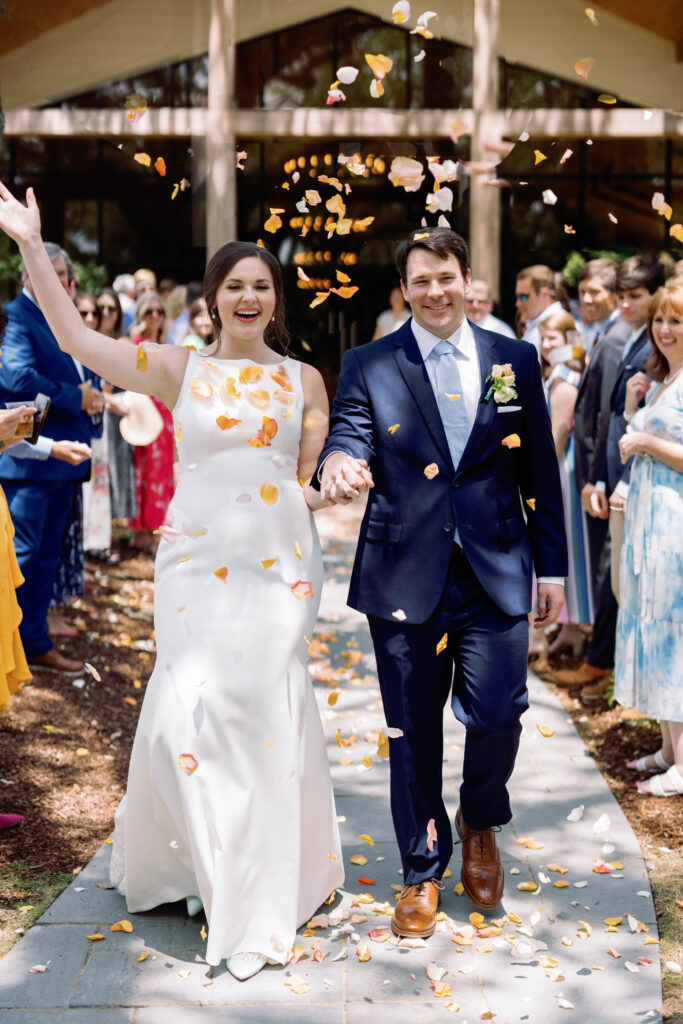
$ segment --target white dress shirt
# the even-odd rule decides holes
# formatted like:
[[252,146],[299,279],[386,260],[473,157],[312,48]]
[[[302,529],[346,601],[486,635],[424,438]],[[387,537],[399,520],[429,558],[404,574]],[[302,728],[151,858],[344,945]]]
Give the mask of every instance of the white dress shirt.
[[524,333],[522,339],[534,345],[540,360],[541,356],[541,341],[540,324],[553,315],[564,312],[564,308],[559,300],[554,302],[544,310],[536,317],[527,321]]
[[503,335],[517,340],[517,336],[513,329],[504,321],[490,313],[487,313],[478,326],[486,330]]

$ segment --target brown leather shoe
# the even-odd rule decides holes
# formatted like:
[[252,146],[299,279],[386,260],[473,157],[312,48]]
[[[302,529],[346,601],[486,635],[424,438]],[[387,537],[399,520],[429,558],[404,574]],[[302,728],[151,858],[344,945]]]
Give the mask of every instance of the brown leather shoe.
[[395,913],[391,920],[392,931],[399,937],[419,937],[426,938],[434,933],[436,926],[436,914],[440,901],[441,884],[437,878],[432,878],[422,882],[404,886],[396,905]]
[[41,670],[45,670],[70,674],[76,674],[84,670],[84,663],[80,661],[67,658],[60,653],[54,646],[52,648],[40,656],[31,657],[29,667]]
[[492,827],[482,830],[472,829],[465,823],[459,807],[454,824],[462,842],[462,857],[461,880],[466,893],[474,904],[485,910],[490,910],[497,906],[502,897],[504,884],[504,875],[500,856]]
[[554,673],[553,682],[557,685],[563,687],[569,687],[579,685],[585,686],[594,683],[603,678],[610,675],[611,669],[598,668],[584,661],[578,669],[570,670],[561,670]]
[[603,699],[610,685],[610,676],[603,678],[597,682],[584,687],[581,691],[581,700],[590,702]]

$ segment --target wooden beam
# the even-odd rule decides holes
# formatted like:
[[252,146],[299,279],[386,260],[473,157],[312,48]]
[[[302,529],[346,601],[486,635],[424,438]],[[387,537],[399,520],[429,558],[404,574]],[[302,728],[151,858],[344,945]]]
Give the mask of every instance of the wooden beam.
[[211,256],[221,245],[237,238],[236,151],[233,118],[235,58],[234,23],[234,0],[211,0],[211,17],[209,39],[208,105],[205,136],[206,142],[206,183],[207,187],[206,228],[206,241],[208,252]]
[[[449,138],[452,121],[462,121],[472,129],[475,117],[474,110],[380,110],[349,108],[301,108],[289,110],[231,110],[233,135],[240,141],[275,138],[302,141],[320,138],[344,140],[402,139],[416,141]],[[667,111],[601,107],[597,109],[532,109],[485,112],[477,116],[487,122],[489,135],[514,140],[525,130],[534,138],[683,138],[683,118]],[[150,108],[138,123],[127,121],[124,110],[6,110],[5,136],[142,138],[149,137],[182,137],[206,135],[211,114],[207,108]]]
[[[471,159],[476,163],[491,161],[491,152],[501,143],[499,119],[497,115],[499,82],[497,57],[499,26],[499,0],[474,0],[473,103],[475,114],[471,138]],[[500,298],[501,198],[497,189],[486,187],[485,181],[488,175],[475,174],[470,177],[469,202],[469,240],[471,264],[473,277],[487,282],[495,299]],[[495,162],[501,158],[493,157]]]

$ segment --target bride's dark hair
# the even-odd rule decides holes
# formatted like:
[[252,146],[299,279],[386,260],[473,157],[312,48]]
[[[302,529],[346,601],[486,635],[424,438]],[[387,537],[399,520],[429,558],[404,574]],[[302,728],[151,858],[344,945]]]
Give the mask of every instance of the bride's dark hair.
[[276,257],[267,250],[251,242],[234,241],[225,244],[212,256],[207,266],[204,278],[204,296],[212,323],[216,340],[218,340],[222,325],[216,304],[216,296],[218,289],[226,277],[238,262],[246,258],[255,257],[261,260],[269,269],[273,281],[276,299],[274,314],[264,333],[265,342],[277,341],[286,353],[291,339],[287,328],[281,265]]

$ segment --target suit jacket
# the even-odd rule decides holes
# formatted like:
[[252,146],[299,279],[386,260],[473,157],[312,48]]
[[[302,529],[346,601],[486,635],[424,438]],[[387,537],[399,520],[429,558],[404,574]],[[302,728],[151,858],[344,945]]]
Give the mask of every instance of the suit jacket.
[[[507,615],[522,615],[530,609],[532,574],[563,577],[567,572],[567,552],[558,468],[536,350],[532,345],[486,331],[472,323],[482,380],[476,418],[458,467],[454,470],[438,406],[409,320],[390,336],[345,352],[328,435],[313,482],[325,458],[337,449],[368,461],[375,479],[361,527],[349,594],[349,604],[362,612],[388,620],[400,609],[409,623],[423,623],[435,609],[443,590],[452,552],[455,523],[468,561],[486,592]],[[515,373],[518,397],[503,406],[485,398],[491,366],[510,362]],[[501,442],[515,432],[521,439],[521,447],[511,450]],[[428,480],[423,471],[434,463],[439,474]],[[535,499],[535,509],[524,503]]]
[[610,401],[623,349],[632,329],[620,315],[613,325],[598,340],[594,346],[579,386],[574,414],[575,460],[575,477],[579,494],[586,483],[594,483],[603,478],[609,422],[611,412]]
[[[81,408],[81,379],[71,356],[62,352],[40,308],[22,293],[6,307],[9,320],[2,345],[2,366],[0,370],[0,404],[9,401],[26,401],[29,405],[39,391],[50,397],[51,403],[43,432],[54,440],[80,441],[89,444],[93,436],[101,436],[102,426],[94,427],[89,416]],[[75,467],[57,459],[41,461],[30,459],[15,459],[7,452],[0,456],[0,480],[84,480],[90,476],[90,459]],[[89,370],[84,370],[85,378],[98,385],[99,378]]]
[[606,480],[609,495],[613,492],[619,480],[629,483],[632,459],[624,466],[621,461],[618,444],[620,438],[625,433],[627,424],[624,415],[627,381],[636,373],[643,370],[644,363],[652,353],[652,346],[644,326],[634,345],[629,352],[625,361],[620,361],[611,397],[611,413],[608,429],[604,474],[601,479]]

